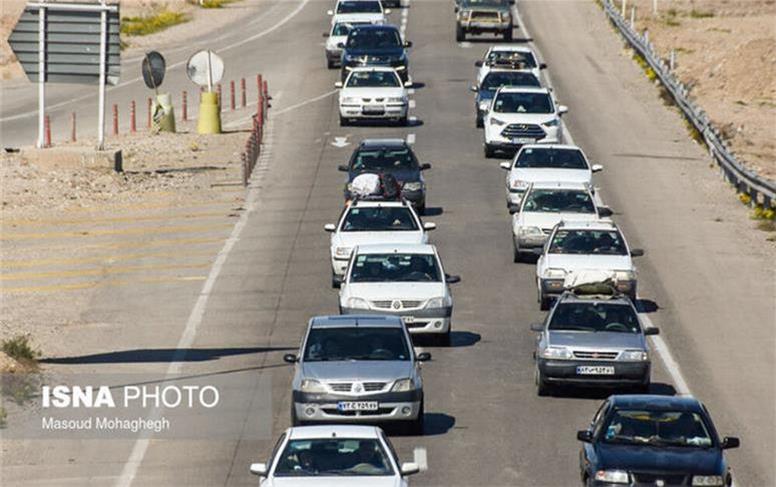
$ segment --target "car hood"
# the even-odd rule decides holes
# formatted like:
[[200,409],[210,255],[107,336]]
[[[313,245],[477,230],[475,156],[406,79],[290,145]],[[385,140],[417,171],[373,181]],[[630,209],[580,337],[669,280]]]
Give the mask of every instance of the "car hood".
[[261,486],[264,487],[362,487],[366,485],[373,487],[401,487],[401,479],[393,477],[379,477],[371,476],[367,477],[341,476],[331,476],[329,477],[304,477],[282,478],[273,478]]
[[552,182],[559,181],[579,183],[589,183],[591,180],[591,171],[582,169],[566,169],[544,168],[513,168],[510,172],[510,182],[517,180],[532,182]]
[[545,114],[514,113],[503,113],[491,112],[490,116],[506,123],[507,124],[515,123],[528,124],[540,124],[550,122],[558,117],[553,113]]
[[336,14],[332,19],[332,25],[336,23],[368,22],[373,23],[381,23],[386,19],[383,13],[353,13],[351,14]]
[[599,349],[618,349],[622,348],[633,349],[646,349],[643,335],[635,333],[594,332],[555,331],[549,330],[549,344],[553,346],[562,346],[574,348]]
[[512,7],[506,6],[490,6],[470,5],[462,4],[460,7],[461,10],[466,11],[483,11],[506,12],[510,12]]
[[406,95],[404,88],[398,87],[391,88],[389,87],[361,87],[359,88],[343,88],[340,92],[340,98],[349,97],[383,98],[394,97],[403,97]]
[[375,232],[342,232],[335,234],[332,240],[332,246],[337,247],[354,247],[359,245],[376,244],[376,243],[397,244],[405,243],[414,244],[418,244],[425,243],[424,232],[418,231],[377,231]]
[[386,57],[384,56],[399,57],[404,53],[404,47],[390,47],[388,48],[370,48],[366,49],[360,48],[346,48],[345,51],[346,55],[355,56],[377,56]]
[[519,225],[527,227],[538,227],[544,229],[551,229],[561,221],[594,221],[598,219],[596,213],[563,213],[527,212],[519,212],[515,217]]
[[596,448],[599,458],[599,468],[606,469],[619,469],[631,471],[692,473],[702,475],[722,475],[723,457],[718,449],[643,446],[631,445],[617,445],[599,444]]
[[373,381],[390,382],[398,379],[412,376],[413,366],[411,360],[405,361],[349,361],[327,362],[303,362],[302,371],[304,378],[312,378],[327,381]]
[[[420,181],[421,177],[420,171],[416,169],[405,169],[403,170],[389,170],[384,172],[389,173],[400,183]],[[351,172],[349,175],[349,182],[353,180],[357,176],[363,172]]]
[[347,283],[347,293],[351,297],[358,297],[369,300],[384,300],[388,299],[409,300],[425,300],[446,295],[446,284],[442,282],[435,282],[431,283],[425,282],[369,282],[365,283]]
[[588,254],[584,255],[568,254],[546,254],[546,259],[547,267],[554,268],[561,268],[571,272],[575,271],[592,269],[615,270],[631,270],[633,267],[631,258],[627,255],[594,255]]

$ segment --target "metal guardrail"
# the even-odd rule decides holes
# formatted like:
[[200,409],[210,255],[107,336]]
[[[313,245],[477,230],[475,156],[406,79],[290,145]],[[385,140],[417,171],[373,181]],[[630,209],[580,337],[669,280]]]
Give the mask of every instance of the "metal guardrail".
[[747,168],[731,153],[722,139],[717,128],[713,126],[707,114],[689,99],[689,90],[673,73],[668,65],[658,54],[646,35],[636,32],[615,6],[612,0],[602,0],[605,13],[627,41],[646,61],[654,71],[665,88],[671,95],[686,117],[703,137],[711,155],[718,163],[725,178],[736,188],[737,192],[748,194],[751,198],[751,205],[761,204],[764,208],[772,208],[776,203],[776,182],[758,175],[755,171]]
[[263,141],[264,130],[267,119],[270,97],[268,93],[268,88],[266,80],[262,80],[261,76],[257,77],[259,89],[257,108],[257,113],[252,116],[252,128],[249,137],[246,142],[244,151],[241,155],[242,165],[242,177],[244,186],[247,186],[251,175],[260,155]]

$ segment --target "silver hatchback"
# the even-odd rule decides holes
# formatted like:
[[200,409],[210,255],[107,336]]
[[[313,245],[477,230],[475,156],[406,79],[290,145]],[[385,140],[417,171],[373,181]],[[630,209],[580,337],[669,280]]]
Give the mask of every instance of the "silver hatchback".
[[420,362],[431,359],[429,353],[415,354],[409,334],[400,317],[375,315],[314,316],[310,321],[298,355],[288,354],[284,356],[284,361],[295,364],[295,373],[292,384],[293,396],[291,419],[294,426],[321,422],[362,423],[402,422],[412,434],[422,434],[424,415],[423,390]]
[[566,291],[558,300],[543,324],[532,325],[531,329],[539,334],[534,355],[536,363],[535,379],[539,396],[547,395],[553,385],[606,386],[632,386],[642,391],[649,390],[651,368],[650,351],[646,336],[658,334],[658,328],[643,328],[631,299],[621,294],[585,294]]

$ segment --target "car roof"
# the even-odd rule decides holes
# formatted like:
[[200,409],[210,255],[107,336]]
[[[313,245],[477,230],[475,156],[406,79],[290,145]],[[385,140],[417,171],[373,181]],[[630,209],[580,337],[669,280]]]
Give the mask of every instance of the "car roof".
[[379,254],[392,253],[415,254],[434,254],[434,246],[431,244],[408,244],[376,244],[357,246],[358,254]]
[[342,13],[333,15],[332,24],[345,23],[354,23],[373,24],[378,17],[382,17],[384,15],[380,13]]
[[573,150],[582,151],[582,149],[576,145],[566,144],[526,144],[521,147],[521,150],[530,149],[540,149],[538,150],[547,149],[568,149]]
[[396,72],[395,68],[387,66],[361,66],[357,67],[353,67],[348,71],[355,72],[372,72],[376,71],[391,72]]
[[352,315],[339,315],[317,316],[312,318],[310,322],[310,327],[318,329],[325,328],[360,327],[392,327],[401,328],[404,326],[400,317],[391,315],[362,315],[354,314]]
[[522,93],[526,92],[539,93],[549,94],[549,90],[547,88],[543,87],[516,86],[515,86],[501,86],[498,91],[499,93],[504,92],[515,92]]
[[630,306],[631,304],[630,298],[623,294],[619,293],[609,295],[601,294],[577,294],[570,290],[566,290],[558,299],[558,301],[567,302],[584,302],[586,303],[593,300],[602,301],[613,304]]
[[359,147],[371,148],[380,147],[406,147],[407,145],[406,140],[402,138],[371,138],[367,139],[363,139],[359,144]]
[[489,52],[499,51],[508,52],[514,52],[529,53],[534,54],[534,51],[530,47],[517,45],[493,45],[489,50]]
[[677,396],[658,395],[640,394],[638,395],[614,395],[610,396],[609,400],[616,408],[625,409],[630,409],[665,410],[697,412],[702,412],[701,403],[695,398],[691,396]]
[[540,181],[532,183],[532,189],[557,189],[580,190],[584,190],[586,191],[590,189],[588,184],[584,182],[558,181]]
[[358,425],[316,425],[314,426],[301,426],[289,428],[287,432],[290,440],[307,439],[320,439],[337,437],[348,438],[352,438],[375,439],[379,438],[379,428],[374,426]]
[[351,32],[366,30],[391,30],[398,31],[398,28],[396,26],[389,24],[367,24],[361,25],[355,27]]
[[351,208],[358,207],[400,207],[409,208],[409,203],[404,200],[363,200],[355,199],[351,205]]
[[601,219],[597,220],[586,221],[564,220],[559,224],[561,228],[566,229],[591,230],[619,230],[613,221],[606,219]]

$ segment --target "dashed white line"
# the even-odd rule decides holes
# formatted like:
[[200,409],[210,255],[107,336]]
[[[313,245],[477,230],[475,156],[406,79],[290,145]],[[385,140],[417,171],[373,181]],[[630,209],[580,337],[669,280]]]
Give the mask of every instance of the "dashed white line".
[[416,108],[416,102],[414,99],[410,99],[408,103],[409,108],[412,109]]
[[406,137],[406,143],[409,145],[411,145],[415,143],[416,139],[416,134],[414,133],[408,133]]

